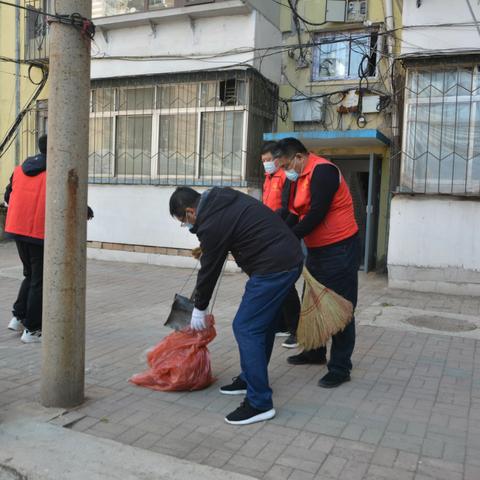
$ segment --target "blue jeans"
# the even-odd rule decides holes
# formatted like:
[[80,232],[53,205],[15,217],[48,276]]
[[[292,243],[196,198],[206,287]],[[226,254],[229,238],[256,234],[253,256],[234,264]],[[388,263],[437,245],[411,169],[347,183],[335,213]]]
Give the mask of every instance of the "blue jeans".
[[233,322],[233,330],[239,348],[241,368],[242,372],[240,376],[247,384],[247,398],[251,406],[260,410],[267,410],[273,408],[272,397],[272,391],[269,385],[268,374],[268,365],[273,347],[276,328],[280,321],[282,313],[282,305],[289,291],[300,276],[302,265],[288,271],[264,275],[252,275],[247,282],[242,300]]
[[[358,271],[360,263],[360,244],[358,234],[346,240],[329,246],[309,249],[306,262],[306,266],[314,278],[325,286],[352,302],[353,306],[357,305],[358,289]],[[355,343],[355,319],[353,318],[349,325],[341,332],[333,336],[328,367],[329,371],[343,375],[349,374],[352,368],[351,357]],[[326,357],[326,348],[322,347],[304,353],[311,359],[321,359]]]

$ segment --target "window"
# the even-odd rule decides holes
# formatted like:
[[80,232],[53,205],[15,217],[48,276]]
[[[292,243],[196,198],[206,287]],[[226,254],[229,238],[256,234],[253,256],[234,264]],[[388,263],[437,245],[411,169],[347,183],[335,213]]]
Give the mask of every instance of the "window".
[[152,120],[151,116],[139,115],[131,116],[119,116],[117,121],[115,141],[116,149],[115,148],[116,173],[119,175],[146,175],[150,176],[151,149]]
[[240,112],[207,112],[202,114],[201,169],[202,176],[209,176],[213,177],[218,176],[234,178],[239,178],[241,174],[242,158],[243,130],[243,114]]
[[156,10],[166,8],[176,7],[175,0],[92,0],[92,14],[93,18],[140,12],[151,10]]
[[409,70],[406,94],[404,136],[401,179],[401,190],[420,193],[461,194],[480,193],[480,91],[478,67],[452,67],[450,68],[426,68]]
[[[249,117],[247,87],[249,83],[246,72],[239,72],[226,78],[224,74],[214,80],[208,78],[196,81],[169,82],[156,84],[136,81],[116,81],[113,85],[94,88],[91,94],[89,169],[90,181],[122,183],[195,184],[205,185],[218,184],[240,184],[247,179],[247,139],[245,135]],[[255,106],[256,115],[265,119],[265,124],[271,124],[274,117],[275,98],[272,90],[269,97],[264,89],[267,82],[263,79],[256,88],[263,102]],[[263,131],[257,130],[250,134],[261,139]],[[271,109],[263,115],[263,109],[268,107],[268,97]],[[251,159],[258,162],[258,155]],[[214,77],[208,73],[205,77]]]
[[370,34],[358,32],[342,34],[344,33],[322,35],[317,35],[315,38],[317,45],[314,49],[314,57],[312,71],[312,77],[313,81],[319,81],[345,79],[358,79],[360,64],[368,77],[374,77],[376,72],[378,34],[374,33]]
[[48,41],[47,36],[49,28],[48,25],[47,17],[38,13],[39,11],[46,12],[52,12],[53,10],[52,6],[53,2],[52,0],[30,0],[25,2],[25,6],[28,8],[25,14],[25,57],[30,60],[39,59],[44,59],[48,57]]

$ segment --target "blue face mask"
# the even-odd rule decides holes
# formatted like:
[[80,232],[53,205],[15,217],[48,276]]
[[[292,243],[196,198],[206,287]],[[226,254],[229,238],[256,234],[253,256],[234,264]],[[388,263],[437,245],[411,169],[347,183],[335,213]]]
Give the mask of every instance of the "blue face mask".
[[266,173],[271,175],[277,172],[278,171],[278,167],[276,166],[275,161],[265,161],[267,162],[263,162],[263,165]]
[[188,230],[191,230],[192,229],[194,225],[190,223],[183,223],[182,222],[181,227],[188,228]]
[[285,174],[288,180],[292,182],[296,182],[297,181],[299,177],[299,174],[295,169],[285,170]]

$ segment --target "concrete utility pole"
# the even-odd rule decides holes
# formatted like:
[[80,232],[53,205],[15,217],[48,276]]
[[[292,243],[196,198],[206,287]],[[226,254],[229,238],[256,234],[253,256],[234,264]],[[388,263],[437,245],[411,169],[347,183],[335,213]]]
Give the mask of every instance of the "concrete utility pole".
[[[49,407],[71,407],[82,403],[84,399],[85,332],[86,247],[89,100],[90,84],[90,61],[89,40],[74,26],[52,21],[50,29],[50,67],[49,130],[47,157],[47,194],[43,297],[41,403]],[[55,0],[56,15],[66,15],[77,13],[87,18],[91,18],[91,0]]]

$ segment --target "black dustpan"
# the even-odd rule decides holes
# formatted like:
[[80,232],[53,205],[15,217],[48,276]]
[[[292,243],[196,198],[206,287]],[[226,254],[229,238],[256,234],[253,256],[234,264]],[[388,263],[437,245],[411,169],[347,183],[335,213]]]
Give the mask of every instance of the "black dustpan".
[[189,326],[191,321],[191,317],[194,307],[194,298],[195,290],[189,298],[179,294],[175,294],[174,301],[172,305],[170,313],[164,325],[169,327],[175,330],[181,330]]

